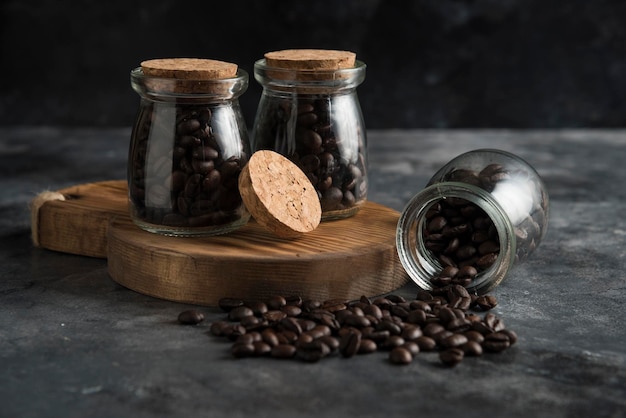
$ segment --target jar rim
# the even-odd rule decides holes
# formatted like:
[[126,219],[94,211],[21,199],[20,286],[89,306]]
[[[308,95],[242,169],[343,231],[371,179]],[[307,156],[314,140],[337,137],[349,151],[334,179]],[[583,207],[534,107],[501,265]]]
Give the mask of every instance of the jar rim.
[[154,100],[160,100],[165,101],[173,99],[187,98],[211,100],[222,99],[232,99],[237,97],[244,93],[248,86],[248,73],[244,70],[238,67],[236,76],[222,79],[183,79],[145,75],[141,67],[137,67],[130,71],[131,86],[134,90],[141,95]]
[[356,60],[354,66],[349,68],[331,69],[300,69],[276,67],[267,65],[265,58],[257,60],[254,64],[254,75],[256,80],[264,86],[269,85],[273,87],[284,88],[307,88],[311,89],[320,88],[350,88],[355,87],[362,83],[365,78],[366,64],[362,61]]

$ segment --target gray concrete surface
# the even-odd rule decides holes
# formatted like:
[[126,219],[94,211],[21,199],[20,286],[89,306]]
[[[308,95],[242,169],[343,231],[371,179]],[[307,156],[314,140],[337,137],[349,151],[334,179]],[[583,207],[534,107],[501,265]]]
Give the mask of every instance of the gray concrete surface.
[[[515,270],[493,293],[501,302],[495,311],[520,338],[517,344],[503,353],[468,359],[453,369],[441,367],[434,353],[422,353],[408,366],[391,366],[384,352],[348,359],[335,356],[315,364],[259,358],[233,359],[226,341],[208,336],[208,322],[225,317],[218,309],[202,308],[208,319],[198,327],[177,326],[176,317],[187,305],[154,299],[120,287],[107,276],[106,261],[33,248],[29,235],[28,203],[38,192],[84,182],[124,178],[129,129],[3,128],[0,135],[0,417],[398,417],[405,416],[494,417],[620,417],[626,415],[626,327],[622,321],[626,299],[626,163],[626,131],[373,131],[369,132],[371,199],[399,210],[442,164],[463,151],[486,147],[509,150],[528,160],[544,178],[551,196],[551,217],[547,237],[529,261]],[[411,283],[394,293],[413,298],[418,288]]]

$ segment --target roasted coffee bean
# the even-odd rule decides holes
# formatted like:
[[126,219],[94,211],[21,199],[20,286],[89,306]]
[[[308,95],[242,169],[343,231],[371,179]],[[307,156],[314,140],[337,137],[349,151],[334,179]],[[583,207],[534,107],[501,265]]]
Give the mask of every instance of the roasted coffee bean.
[[455,366],[463,360],[464,356],[464,351],[459,348],[449,348],[444,350],[439,353],[439,357],[442,363],[447,366]]
[[405,365],[411,363],[413,359],[411,352],[407,348],[398,346],[392,349],[389,354],[389,359],[391,363],[396,364],[400,364]]
[[468,340],[466,343],[459,347],[460,348],[461,348],[466,356],[481,356],[483,353],[483,349],[480,343],[476,342],[477,341]]
[[490,310],[497,306],[497,300],[494,296],[490,295],[482,295],[484,296],[479,296],[476,301],[476,305],[480,308],[485,311]]
[[320,340],[315,340],[305,343],[299,344],[296,348],[296,356],[300,359],[304,361],[311,362],[315,362],[320,360],[330,354],[331,351],[329,347]]
[[423,333],[420,327],[416,326],[406,326],[402,331],[401,335],[400,335],[404,340],[409,341],[413,341],[419,337],[423,335]]
[[436,341],[432,338],[428,336],[423,335],[423,336],[417,338],[415,341],[418,345],[421,351],[431,351],[435,350],[437,345]]
[[498,332],[505,334],[509,339],[509,341],[510,345],[514,345],[517,342],[518,338],[517,334],[513,331],[508,329],[503,329]]
[[498,352],[502,351],[506,349],[510,346],[510,341],[508,335],[502,332],[494,332],[486,335],[482,345],[484,349],[490,351],[494,352]]
[[347,333],[340,339],[339,351],[343,357],[350,357],[354,356],[358,352],[362,337],[360,332],[355,330]]
[[464,333],[468,340],[473,341],[474,341],[480,344],[484,341],[484,335],[481,333],[477,331],[473,330],[469,330]]
[[[330,335],[324,335],[318,338],[318,339],[328,347],[331,351],[331,352],[335,351],[339,349],[340,342],[337,338]],[[361,342],[360,348],[362,347],[363,343],[366,340],[362,339]]]
[[445,348],[459,347],[467,343],[468,341],[467,337],[465,335],[458,333],[453,333],[441,341],[441,345]]
[[238,358],[247,357],[254,355],[255,349],[252,343],[235,343],[231,348],[231,352],[233,356]]
[[256,341],[252,343],[252,344],[254,348],[254,355],[257,356],[266,356],[271,354],[272,348],[269,344],[263,341]]
[[254,315],[254,313],[251,309],[246,306],[239,306],[229,311],[228,316],[230,320],[235,321],[239,321],[243,318],[245,317]]
[[407,341],[400,347],[402,347],[408,350],[412,355],[414,357],[418,355],[420,351],[419,345],[416,342],[412,341]]
[[252,310],[254,315],[260,316],[264,314],[264,313],[268,311],[268,307],[267,306],[264,302],[258,301],[248,301],[244,302],[244,306],[246,306]]
[[281,310],[269,310],[263,314],[263,318],[265,318],[268,322],[272,323],[276,323],[281,321],[287,317],[287,314]]
[[269,328],[265,328],[261,333],[262,340],[272,347],[278,346],[280,342],[276,333],[273,329]]
[[281,311],[290,317],[296,317],[300,315],[302,311],[300,307],[299,306],[287,304],[281,308]]
[[221,334],[231,340],[234,341],[240,336],[246,333],[248,331],[242,325],[238,324],[230,324],[222,328]]
[[235,308],[239,307],[244,305],[244,301],[240,299],[232,298],[222,298],[218,300],[218,305],[223,311],[228,312]]
[[377,345],[375,341],[367,338],[362,338],[359,345],[358,354],[369,354],[377,351]]
[[286,359],[294,357],[296,353],[296,346],[289,344],[278,344],[272,348],[270,355],[275,358]]
[[200,323],[204,320],[204,314],[198,310],[192,309],[181,312],[178,316],[178,320],[181,324],[190,325],[196,325]]
[[284,306],[288,303],[287,302],[286,299],[282,296],[278,295],[270,297],[266,303],[268,309],[273,310],[279,310]]
[[225,328],[229,326],[230,325],[228,322],[224,321],[215,321],[211,323],[210,328],[210,333],[215,336],[224,336],[223,332]]

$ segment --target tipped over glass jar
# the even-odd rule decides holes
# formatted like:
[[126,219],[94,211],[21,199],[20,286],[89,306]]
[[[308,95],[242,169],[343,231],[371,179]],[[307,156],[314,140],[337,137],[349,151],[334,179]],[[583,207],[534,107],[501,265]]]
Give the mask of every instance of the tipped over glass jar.
[[400,261],[413,281],[423,289],[431,289],[452,284],[462,285],[474,294],[485,294],[501,283],[512,268],[525,260],[537,248],[545,234],[548,224],[549,200],[546,187],[536,171],[526,162],[517,156],[501,150],[483,149],[465,153],[451,160],[432,177],[425,188],[411,199],[403,211],[398,222],[396,238]]

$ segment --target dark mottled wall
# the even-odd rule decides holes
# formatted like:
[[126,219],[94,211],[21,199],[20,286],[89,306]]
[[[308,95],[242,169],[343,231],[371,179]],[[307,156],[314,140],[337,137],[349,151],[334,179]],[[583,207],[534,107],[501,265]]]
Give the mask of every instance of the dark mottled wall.
[[[595,127],[626,127],[626,0],[423,0],[415,1],[371,0],[330,0],[301,2],[292,0],[242,1],[104,1],[4,0],[0,3],[0,125],[129,126],[133,121],[138,99],[129,84],[128,71],[147,58],[191,56],[230,60],[251,73],[253,62],[268,50],[309,47],[353,50],[368,66],[367,80],[358,90],[368,128],[508,127],[513,128]],[[261,88],[251,79],[250,88],[241,100],[247,122],[251,125]]]

